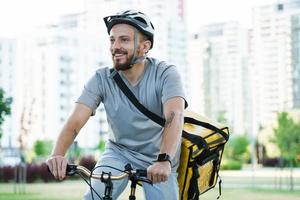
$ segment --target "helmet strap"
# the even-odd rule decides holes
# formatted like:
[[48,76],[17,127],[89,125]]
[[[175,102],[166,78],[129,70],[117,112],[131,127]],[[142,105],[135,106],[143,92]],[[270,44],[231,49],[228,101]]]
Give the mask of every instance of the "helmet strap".
[[130,63],[130,68],[132,68],[134,64],[136,64],[143,61],[146,57],[145,55],[141,56],[137,56],[138,40],[139,39],[138,36],[138,31],[135,27],[134,29],[134,49],[133,56]]

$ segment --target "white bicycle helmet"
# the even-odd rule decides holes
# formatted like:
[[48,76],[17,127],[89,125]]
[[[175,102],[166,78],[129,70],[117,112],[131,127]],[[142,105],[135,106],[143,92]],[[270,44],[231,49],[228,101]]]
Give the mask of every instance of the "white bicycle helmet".
[[110,34],[111,29],[114,25],[119,24],[128,24],[133,26],[146,36],[147,36],[150,41],[151,41],[151,45],[150,50],[153,46],[154,34],[154,27],[150,20],[149,19],[144,13],[134,10],[128,10],[123,12],[119,12],[115,15],[105,17],[104,20],[105,24],[107,28],[108,34]]

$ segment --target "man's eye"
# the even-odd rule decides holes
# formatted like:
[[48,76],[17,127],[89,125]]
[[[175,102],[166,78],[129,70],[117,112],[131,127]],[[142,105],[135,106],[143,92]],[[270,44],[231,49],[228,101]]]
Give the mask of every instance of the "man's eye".
[[114,39],[110,39],[110,41],[112,44],[115,40]]
[[128,42],[130,40],[128,38],[124,38],[120,41],[124,42]]

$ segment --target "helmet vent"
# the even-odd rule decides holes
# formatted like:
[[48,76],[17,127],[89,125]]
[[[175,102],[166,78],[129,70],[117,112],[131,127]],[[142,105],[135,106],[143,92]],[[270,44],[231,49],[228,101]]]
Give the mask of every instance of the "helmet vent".
[[150,24],[154,31],[154,27],[152,23],[150,23]]
[[147,24],[147,23],[143,18],[139,17],[134,17],[134,19],[135,19],[143,23],[143,24]]

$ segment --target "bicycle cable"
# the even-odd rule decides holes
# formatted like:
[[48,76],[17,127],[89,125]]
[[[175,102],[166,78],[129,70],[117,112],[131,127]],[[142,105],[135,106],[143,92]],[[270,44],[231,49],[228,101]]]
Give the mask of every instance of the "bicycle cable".
[[91,173],[92,175],[93,171],[97,169],[97,168],[104,167],[110,168],[116,170],[120,172],[127,173],[128,175],[128,172],[124,170],[122,170],[118,168],[107,165],[100,165],[92,169]]
[[92,192],[93,190],[100,199],[101,200],[103,200],[99,194],[97,192],[92,186],[91,181],[91,176],[89,177],[89,181],[85,179],[83,175],[79,173],[77,173],[86,183],[90,188],[91,192],[92,200],[94,200],[93,193]]
[[94,191],[97,196],[98,196],[100,200],[104,200],[103,199],[97,191],[93,188],[92,183],[92,177],[93,173],[96,169],[101,167],[105,167],[116,170],[117,171],[128,174],[129,174],[131,173],[125,170],[122,170],[118,168],[107,165],[100,165],[96,167],[92,169],[90,173],[89,180],[88,180],[80,173],[76,172],[76,174],[78,174],[86,183],[90,188],[90,189],[92,200],[94,200],[94,196],[93,193]]
[[124,172],[122,173],[127,173],[128,175],[128,172],[124,170],[121,170],[121,169],[106,165],[100,165],[92,169],[89,177],[89,184],[87,180],[82,177],[84,176],[81,176],[89,186],[90,188],[90,189],[92,200],[94,200],[93,192],[93,190],[100,199],[101,200],[103,200],[100,196],[92,186],[91,181],[93,172],[98,168],[103,167],[105,167],[113,169],[117,171]]

